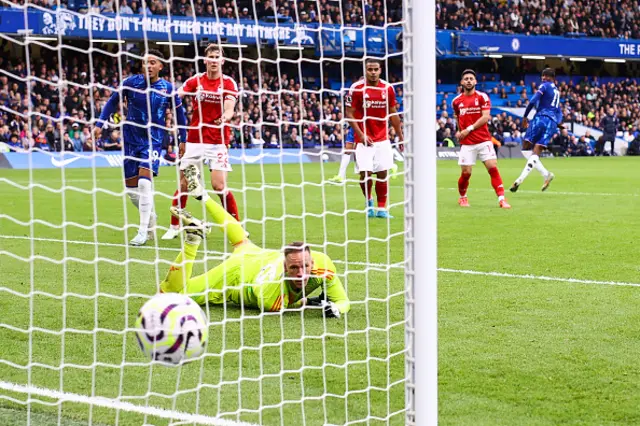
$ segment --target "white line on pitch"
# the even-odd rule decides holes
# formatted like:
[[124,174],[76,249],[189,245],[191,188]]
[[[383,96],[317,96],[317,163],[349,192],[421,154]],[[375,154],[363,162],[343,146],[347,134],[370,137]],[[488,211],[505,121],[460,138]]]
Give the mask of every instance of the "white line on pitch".
[[257,426],[254,424],[212,417],[203,415],[193,414],[150,406],[142,406],[109,398],[88,396],[65,392],[33,386],[28,386],[2,381],[0,381],[0,388],[7,391],[31,395],[28,402],[33,402],[32,395],[55,399],[61,402],[73,402],[87,404],[95,406],[125,411],[154,416],[167,419],[180,420],[185,422],[221,426]]
[[523,279],[547,281],[563,282],[585,284],[607,285],[640,287],[640,283],[623,282],[615,281],[584,280],[582,279],[542,276],[527,274],[526,275],[497,272],[491,272],[468,270],[461,270],[445,268],[438,268],[439,272],[451,273],[469,275],[475,275]]

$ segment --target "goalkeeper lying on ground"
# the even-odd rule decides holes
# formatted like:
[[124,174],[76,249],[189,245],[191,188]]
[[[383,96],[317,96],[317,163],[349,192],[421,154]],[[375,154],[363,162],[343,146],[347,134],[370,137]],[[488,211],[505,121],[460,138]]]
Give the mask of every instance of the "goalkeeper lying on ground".
[[[221,225],[234,249],[232,254],[218,266],[197,277],[191,277],[194,260],[203,236],[204,224],[186,211],[172,206],[171,213],[182,220],[187,233],[183,250],[178,256],[161,285],[161,292],[175,292],[187,294],[199,304],[223,304],[229,302],[246,307],[274,312],[289,308],[299,308],[310,305],[322,306],[327,317],[337,317],[350,310],[350,303],[340,279],[335,275],[336,269],[332,261],[326,254],[313,251],[303,243],[293,243],[287,246],[283,252],[260,248],[248,240],[242,226],[217,203],[209,198],[201,186],[197,167],[191,166],[185,170],[189,193],[204,203],[215,224]],[[324,296],[309,298],[310,293],[322,286]]]

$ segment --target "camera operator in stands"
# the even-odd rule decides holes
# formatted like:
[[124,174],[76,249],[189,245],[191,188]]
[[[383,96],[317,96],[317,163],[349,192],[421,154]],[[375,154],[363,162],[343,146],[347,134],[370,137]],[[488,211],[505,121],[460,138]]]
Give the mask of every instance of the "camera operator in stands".
[[604,155],[605,153],[604,149],[606,142],[610,142],[611,146],[611,155],[615,155],[615,140],[617,131],[620,125],[620,123],[613,107],[608,107],[608,113],[601,119],[600,126],[603,133],[596,146],[596,155]]

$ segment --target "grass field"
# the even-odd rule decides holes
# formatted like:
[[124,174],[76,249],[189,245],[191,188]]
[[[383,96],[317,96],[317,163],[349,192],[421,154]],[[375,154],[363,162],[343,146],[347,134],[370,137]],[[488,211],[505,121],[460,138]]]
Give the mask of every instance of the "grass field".
[[[118,170],[69,170],[63,176],[67,185],[80,189],[61,192],[62,176],[59,170],[34,171],[32,180],[53,190],[34,188],[32,192],[3,182],[0,209],[0,310],[3,314],[0,330],[0,380],[88,396],[100,396],[132,403],[264,424],[402,424],[404,420],[404,333],[403,268],[403,225],[400,206],[392,210],[395,221],[365,221],[359,187],[322,185],[321,165],[304,166],[239,167],[232,175],[232,188],[247,187],[236,195],[254,241],[272,249],[297,238],[321,245],[340,265],[353,306],[346,319],[326,321],[316,312],[262,316],[232,308],[210,308],[211,336],[206,359],[176,369],[146,364],[128,328],[145,296],[152,294],[179,247],[179,241],[161,242],[157,248],[129,248],[125,244],[134,233],[137,214],[121,196],[122,186]],[[539,192],[542,179],[535,171],[517,194],[508,194],[513,210],[499,210],[485,170],[478,166],[471,181],[470,209],[459,209],[455,187],[459,172],[455,162],[438,162],[439,317],[440,423],[446,425],[640,424],[640,370],[637,366],[640,322],[639,269],[633,244],[638,238],[637,215],[640,193],[635,186],[637,161],[629,158],[561,159],[548,159],[545,165],[558,176],[547,193]],[[46,403],[30,404],[31,424],[78,424],[165,425],[167,420],[119,410],[68,402],[56,406],[51,398],[31,396]],[[0,391],[0,424],[25,424],[27,416],[24,393]],[[216,265],[225,246],[219,236],[208,239],[208,254],[197,270]],[[522,160],[501,160],[500,167],[506,186],[521,172]],[[26,186],[31,178],[25,171],[0,170],[0,177]],[[173,193],[172,173],[166,168],[155,189],[164,194]],[[402,180],[392,181],[391,202],[402,202]],[[155,197],[162,223],[168,219],[166,196]],[[122,232],[126,216],[131,227],[128,237]],[[32,217],[39,220],[32,228],[24,223]]]

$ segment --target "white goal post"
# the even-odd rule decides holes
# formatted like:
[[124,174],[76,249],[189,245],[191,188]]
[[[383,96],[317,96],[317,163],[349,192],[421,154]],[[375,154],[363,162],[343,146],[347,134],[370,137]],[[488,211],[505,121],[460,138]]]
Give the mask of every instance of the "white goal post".
[[[303,11],[296,0],[232,0],[104,0],[94,9],[93,0],[0,0],[0,195],[0,341],[0,417],[28,425],[130,424],[161,425],[193,424],[236,425],[437,424],[437,278],[435,114],[436,88],[435,2],[430,0],[308,0]],[[122,125],[128,121],[125,103],[97,139],[91,133],[110,92],[122,93],[121,82],[140,70],[140,61],[151,48],[165,54],[163,76],[178,89],[190,77],[205,70],[203,52],[209,42],[225,46],[225,71],[238,82],[238,100],[232,125],[227,189],[235,194],[242,223],[260,248],[280,250],[293,241],[302,241],[330,257],[352,306],[340,319],[325,318],[320,309],[295,308],[265,312],[231,305],[203,305],[210,327],[206,353],[195,360],[173,368],[147,359],[136,344],[134,325],[139,308],[153,295],[184,246],[184,236],[168,241],[158,239],[169,227],[169,209],[181,177],[170,153],[177,149],[175,104],[170,107],[158,176],[152,178],[153,204],[158,217],[155,239],[138,248],[128,244],[138,225],[138,208],[123,181]],[[367,218],[368,207],[351,164],[345,182],[329,182],[343,157],[348,128],[344,103],[349,86],[364,75],[366,57],[381,60],[382,76],[398,92],[405,139],[404,152],[394,151],[400,169],[387,179],[389,197],[386,207],[395,218]],[[204,241],[194,264],[194,275],[206,272],[226,259],[232,249],[216,228]],[[186,208],[203,219],[208,212],[193,198]],[[377,22],[337,24],[338,16],[373,20],[382,15]],[[263,8],[271,2],[275,13],[291,13],[293,18],[272,18]],[[204,180],[212,198],[219,202],[205,166]],[[191,115],[194,99],[184,99],[187,115]],[[147,89],[134,90],[150,103]]]

